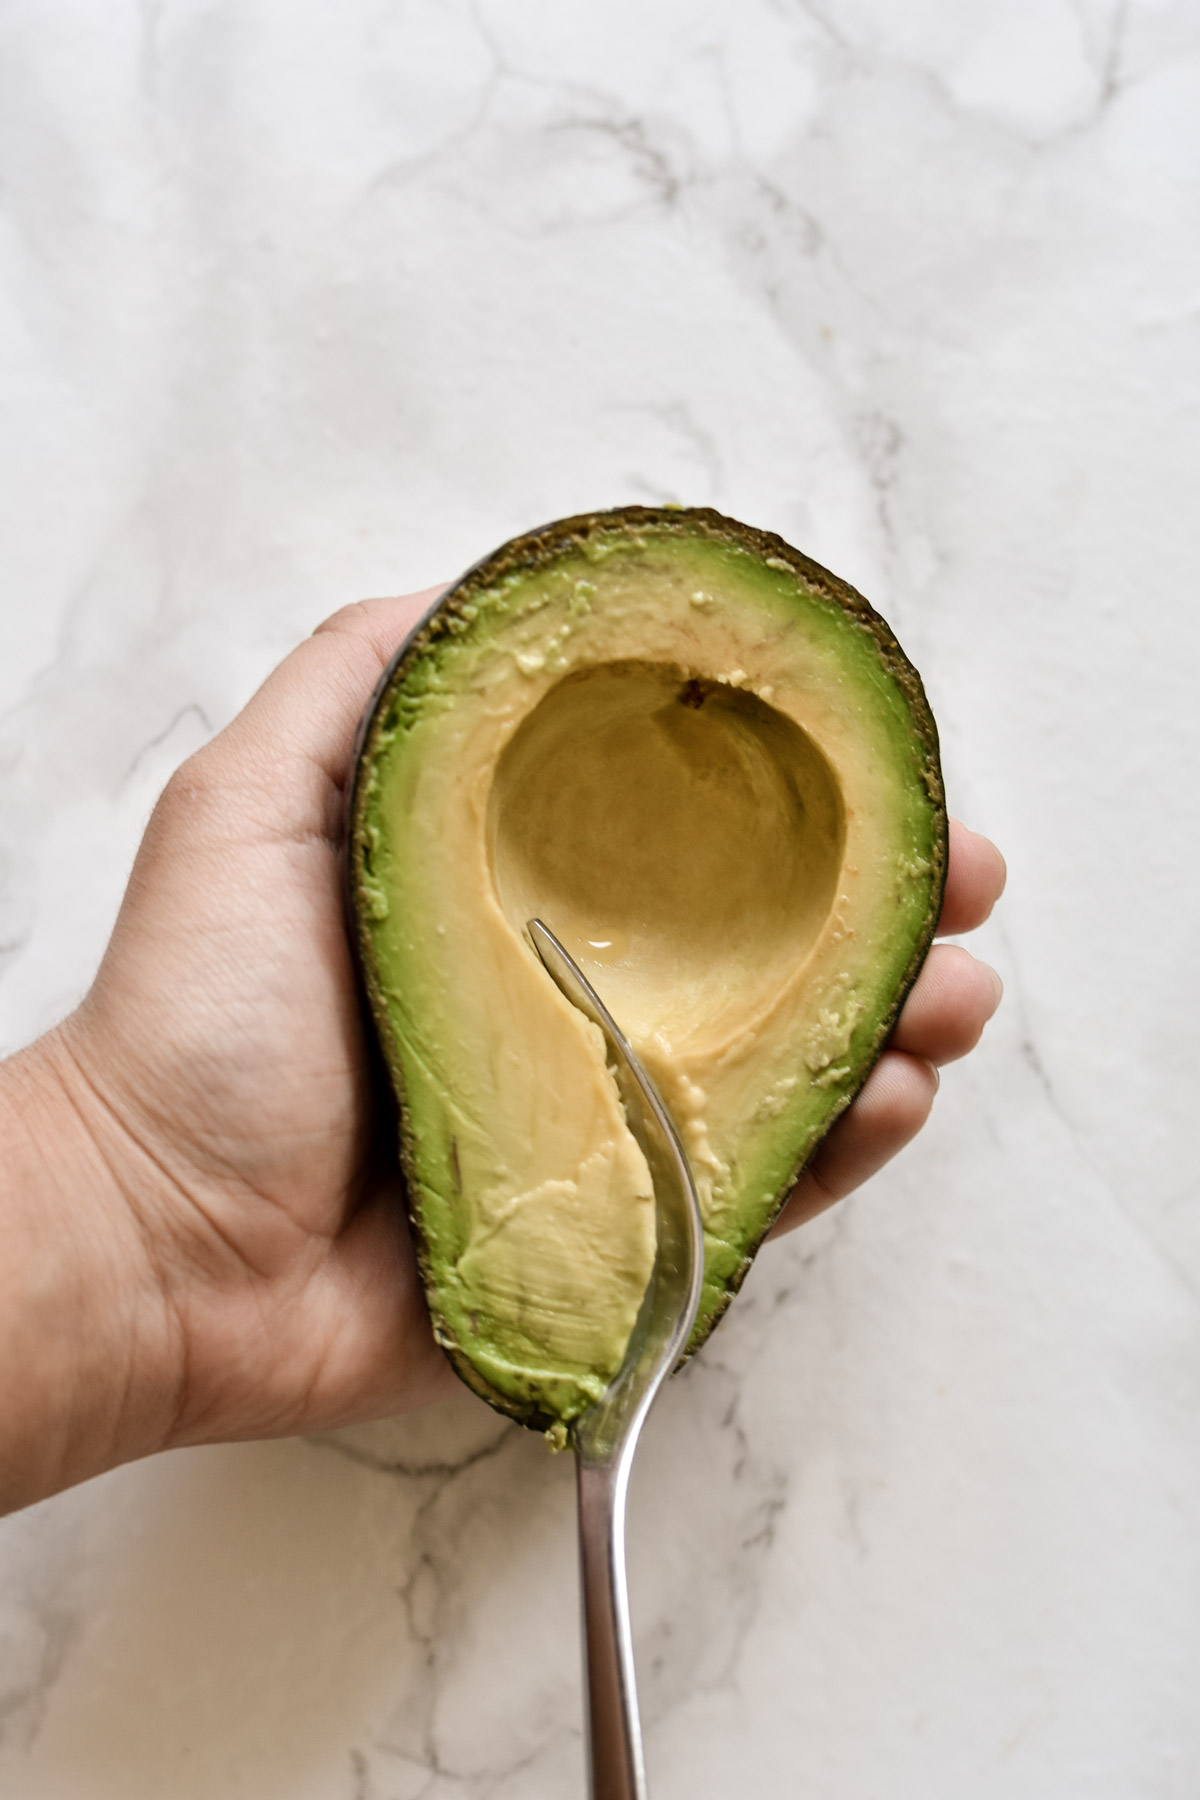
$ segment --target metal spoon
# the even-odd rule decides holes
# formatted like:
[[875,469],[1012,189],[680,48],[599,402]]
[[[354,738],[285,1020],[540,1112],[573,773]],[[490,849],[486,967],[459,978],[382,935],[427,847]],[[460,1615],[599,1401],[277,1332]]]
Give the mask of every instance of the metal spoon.
[[628,1604],[624,1536],[628,1483],[639,1434],[655,1397],[687,1346],[698,1309],[704,1270],[702,1225],[693,1178],[678,1133],[649,1076],[598,995],[556,937],[536,918],[527,927],[537,953],[563,994],[602,1030],[630,1128],[649,1164],[656,1206],[657,1249],[651,1276],[621,1368],[601,1399],[575,1421],[570,1430],[576,1461],[591,1800],[645,1800],[646,1789]]

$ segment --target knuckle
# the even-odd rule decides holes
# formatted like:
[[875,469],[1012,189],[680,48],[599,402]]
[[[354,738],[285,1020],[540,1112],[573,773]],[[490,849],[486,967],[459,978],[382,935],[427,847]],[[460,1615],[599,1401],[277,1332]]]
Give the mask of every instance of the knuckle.
[[317,625],[312,634],[314,636],[345,631],[347,627],[358,628],[361,623],[369,618],[369,610],[365,602],[361,601],[347,603]]
[[166,783],[155,810],[160,817],[183,822],[209,811],[218,791],[219,781],[212,747],[207,745],[194,753],[178,766]]

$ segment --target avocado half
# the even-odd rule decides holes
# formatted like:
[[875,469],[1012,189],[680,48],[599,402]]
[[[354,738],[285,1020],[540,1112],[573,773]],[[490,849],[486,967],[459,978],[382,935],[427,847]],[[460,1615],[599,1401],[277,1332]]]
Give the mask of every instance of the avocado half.
[[539,916],[574,955],[653,1074],[689,1151],[705,1220],[706,1280],[690,1352],[711,1333],[813,1149],[867,1078],[928,949],[940,910],[948,854],[936,728],[919,678],[884,621],[856,591],[779,539],[708,510],[631,507],[561,520],[506,544],[451,587],[394,657],[364,718],[350,799],[349,878],[354,932],[369,1005],[399,1106],[401,1154],[420,1265],[436,1335],[467,1384],[499,1409],[556,1437],[602,1393],[621,1363],[654,1259],[654,1206],[647,1166],[626,1124],[599,1031],[564,999],[532,950],[525,924]]

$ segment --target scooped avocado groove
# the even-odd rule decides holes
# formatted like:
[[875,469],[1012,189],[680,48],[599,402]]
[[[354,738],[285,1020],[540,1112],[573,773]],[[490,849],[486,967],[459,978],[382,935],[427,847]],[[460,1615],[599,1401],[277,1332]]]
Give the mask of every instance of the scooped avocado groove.
[[865,1079],[926,954],[940,909],[946,864],[946,823],[935,726],[918,677],[885,624],[856,591],[776,538],[709,511],[633,507],[565,520],[508,543],[452,587],[394,658],[365,720],[351,798],[350,883],[356,941],[370,1006],[400,1108],[401,1151],[422,1273],[436,1333],[468,1385],[522,1422],[557,1433],[599,1396],[620,1365],[654,1255],[654,1217],[648,1171],[623,1115],[600,1035],[560,994],[527,940],[525,921],[541,916],[581,964],[656,1078],[690,1153],[705,1222],[706,1283],[691,1350],[712,1332],[805,1161]]

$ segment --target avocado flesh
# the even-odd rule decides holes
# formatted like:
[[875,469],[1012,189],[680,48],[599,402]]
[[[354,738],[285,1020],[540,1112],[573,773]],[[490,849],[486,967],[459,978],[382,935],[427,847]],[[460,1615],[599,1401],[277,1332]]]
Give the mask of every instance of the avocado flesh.
[[620,1365],[653,1262],[655,1213],[647,1169],[625,1121],[599,1033],[560,995],[527,942],[525,922],[541,916],[581,964],[656,1078],[690,1153],[706,1228],[706,1286],[691,1348],[708,1336],[804,1161],[868,1073],[932,936],[945,872],[945,823],[934,728],[917,679],[882,623],[856,594],[779,542],[706,512],[631,510],[570,521],[509,545],[463,580],[400,655],[375,704],[359,761],[353,798],[352,889],[367,991],[399,1100],[410,1201],[434,1327],[469,1383],[506,1412],[558,1431],[599,1396]]

